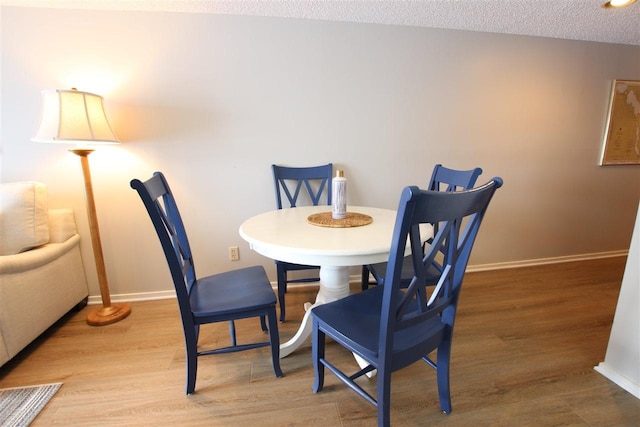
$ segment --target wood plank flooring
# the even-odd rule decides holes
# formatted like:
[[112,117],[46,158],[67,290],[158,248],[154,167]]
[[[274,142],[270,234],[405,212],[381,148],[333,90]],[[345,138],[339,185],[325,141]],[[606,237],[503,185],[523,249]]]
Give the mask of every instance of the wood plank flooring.
[[[449,416],[440,413],[434,371],[425,364],[415,364],[392,375],[392,426],[640,426],[640,401],[592,369],[604,359],[625,263],[625,257],[598,260],[468,274],[464,285],[454,337],[451,379],[453,411]],[[131,303],[132,315],[117,324],[103,327],[88,327],[84,320],[90,308],[65,317],[14,359],[0,368],[0,388],[55,382],[64,382],[62,387],[32,425],[37,426],[63,425],[71,426],[376,426],[376,410],[327,372],[324,390],[316,395],[311,390],[313,379],[309,341],[303,348],[281,361],[285,377],[274,377],[267,348],[232,354],[200,358],[195,395],[185,396],[184,346],[176,301],[172,300]],[[288,321],[279,327],[282,342],[293,335],[302,317],[302,303],[314,299],[316,287],[291,287],[288,296]],[[226,341],[228,328],[223,324],[202,329],[201,343]],[[238,322],[239,339],[263,338],[257,321]],[[329,344],[327,351],[343,367],[354,364],[351,355],[335,344]],[[362,384],[373,392],[376,380],[365,379]]]

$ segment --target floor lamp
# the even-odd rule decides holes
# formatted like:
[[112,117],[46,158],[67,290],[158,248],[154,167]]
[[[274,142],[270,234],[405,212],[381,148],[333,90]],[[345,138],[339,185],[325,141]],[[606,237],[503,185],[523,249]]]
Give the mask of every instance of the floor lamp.
[[69,150],[79,156],[81,160],[85,186],[88,218],[92,245],[102,301],[102,307],[94,310],[88,315],[86,320],[89,325],[98,326],[111,324],[120,321],[129,315],[132,309],[126,304],[112,304],[110,294],[101,241],[98,223],[88,158],[93,149],[84,147],[102,144],[116,144],[120,142],[111,129],[104,111],[102,96],[73,89],[71,90],[43,90],[42,95],[42,113],[39,128],[32,140],[36,142],[71,143],[76,144],[77,148]]

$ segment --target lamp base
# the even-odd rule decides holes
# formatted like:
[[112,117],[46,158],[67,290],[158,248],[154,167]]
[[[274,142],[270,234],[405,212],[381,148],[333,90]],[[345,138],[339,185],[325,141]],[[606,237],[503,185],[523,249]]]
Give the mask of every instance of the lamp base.
[[125,304],[112,304],[111,306],[98,308],[90,313],[89,314],[86,319],[87,324],[94,326],[102,326],[115,323],[127,317],[131,312],[131,308]]

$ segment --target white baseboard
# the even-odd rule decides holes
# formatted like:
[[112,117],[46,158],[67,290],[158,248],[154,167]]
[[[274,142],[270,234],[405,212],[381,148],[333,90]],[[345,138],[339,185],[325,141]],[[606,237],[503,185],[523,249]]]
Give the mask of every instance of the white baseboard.
[[466,271],[468,272],[487,271],[494,270],[515,268],[535,266],[570,262],[591,260],[607,258],[619,257],[628,255],[628,250],[623,250],[619,251],[615,251],[587,254],[583,254],[549,258],[544,258],[528,260],[499,263],[478,265],[469,265]]
[[627,391],[640,400],[640,385],[630,380],[624,376],[620,374],[613,369],[604,362],[600,362],[598,365],[593,368],[608,379]]
[[[478,265],[469,265],[466,272],[474,272],[536,266],[578,261],[582,261],[623,256],[627,256],[629,250],[616,251],[587,254],[528,260]],[[169,291],[160,291],[144,293],[120,294],[111,295],[112,302],[121,302],[144,301],[176,298],[174,289]],[[101,298],[99,295],[89,296],[88,304],[102,304]],[[353,282],[360,282],[360,275],[354,275],[349,278]],[[272,283],[275,289],[275,283]],[[316,286],[311,284],[308,286]]]
[[[176,294],[174,290],[168,291],[161,291],[142,293],[120,294],[111,295],[111,299],[113,303],[122,302],[145,301],[155,300],[168,299],[176,298]],[[89,296],[88,305],[102,304],[101,295],[96,295],[94,296]]]

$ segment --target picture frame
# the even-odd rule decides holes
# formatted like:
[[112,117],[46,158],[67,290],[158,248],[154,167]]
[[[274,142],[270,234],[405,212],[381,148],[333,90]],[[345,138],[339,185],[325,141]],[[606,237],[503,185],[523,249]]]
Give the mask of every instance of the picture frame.
[[613,80],[608,114],[600,160],[600,165],[640,165],[640,81],[632,80]]

